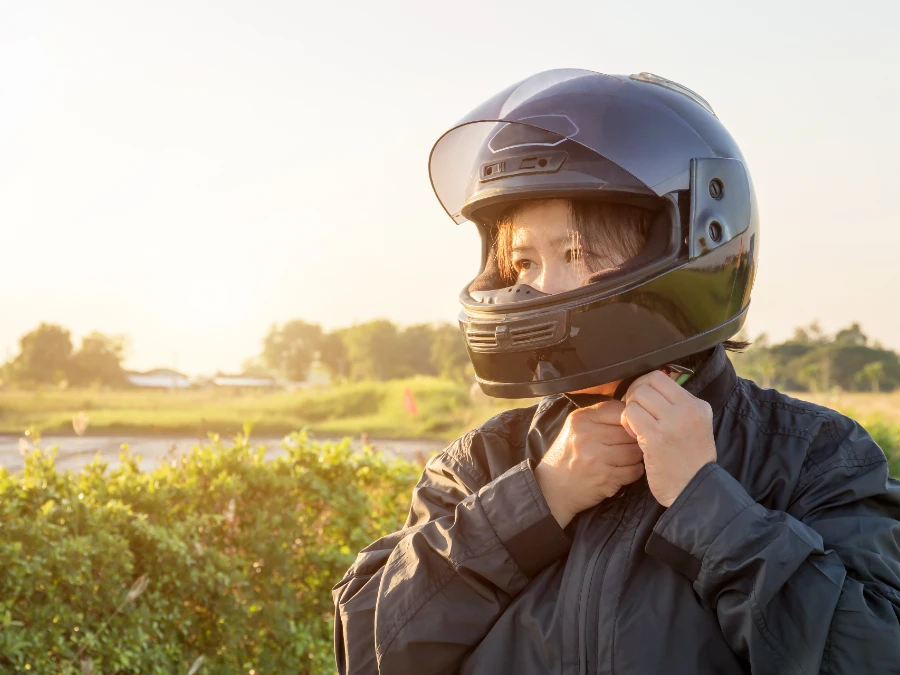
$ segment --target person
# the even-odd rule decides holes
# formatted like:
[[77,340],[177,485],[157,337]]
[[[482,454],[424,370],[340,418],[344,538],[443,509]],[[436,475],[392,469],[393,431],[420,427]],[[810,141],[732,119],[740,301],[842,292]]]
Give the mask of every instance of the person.
[[745,321],[758,258],[758,213],[753,186],[739,149],[706,101],[681,85],[651,74],[612,76],[577,70],[543,72],[510,87],[479,107],[441,138],[431,153],[430,172],[435,192],[451,219],[477,226],[482,238],[481,271],[462,291],[460,323],[479,385],[490,396],[543,398],[532,406],[504,411],[430,459],[415,489],[405,527],[369,545],[334,589],[336,665],[339,673],[589,674],[598,673],[900,673],[900,482],[890,477],[884,452],[854,419],[737,377],[726,352],[747,346],[733,339]]

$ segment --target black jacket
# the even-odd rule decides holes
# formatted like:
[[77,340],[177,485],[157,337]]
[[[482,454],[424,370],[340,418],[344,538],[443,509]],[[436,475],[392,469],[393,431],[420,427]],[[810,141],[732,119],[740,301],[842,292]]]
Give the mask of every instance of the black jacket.
[[461,438],[430,460],[414,491],[411,511],[404,528],[369,545],[334,590],[336,659],[339,673],[589,674],[702,673],[900,673],[900,482],[889,477],[885,453],[854,420],[737,377],[721,345],[685,387],[711,404],[718,460],[703,467],[668,510],[655,501],[644,478],[581,514],[563,532],[550,513],[532,472],[558,433],[573,405],[563,396],[550,396],[533,407],[507,411]]

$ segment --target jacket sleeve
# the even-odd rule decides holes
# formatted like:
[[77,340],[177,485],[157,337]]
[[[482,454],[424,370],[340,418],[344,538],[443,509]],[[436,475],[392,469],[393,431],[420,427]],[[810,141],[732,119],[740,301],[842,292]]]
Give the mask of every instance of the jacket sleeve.
[[414,491],[411,510],[404,529],[382,538],[363,550],[344,578],[332,589],[335,603],[335,653],[339,674],[420,673],[427,662],[429,673],[455,672],[467,654],[480,642],[511,601],[539,571],[566,553],[572,542],[552,516],[535,479],[529,459],[490,481],[446,450],[429,461]]
[[715,463],[705,465],[658,521],[645,550],[688,576],[703,604],[716,612],[723,634],[734,651],[748,663],[753,673],[899,673],[900,665],[900,482],[890,477],[883,451],[854,420],[836,415],[823,425],[811,446],[787,511],[769,510],[753,500],[737,480]]

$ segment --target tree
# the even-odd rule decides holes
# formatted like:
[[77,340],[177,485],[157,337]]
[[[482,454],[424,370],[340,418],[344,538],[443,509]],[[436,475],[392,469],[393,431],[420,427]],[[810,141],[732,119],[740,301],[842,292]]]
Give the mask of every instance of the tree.
[[813,321],[808,326],[795,328],[794,335],[791,341],[802,344],[821,344],[827,342],[828,338],[822,330],[818,321]]
[[[892,390],[900,384],[900,356],[877,342],[869,340],[858,322],[840,330],[832,337],[822,332],[816,321],[808,326],[797,328],[792,338],[778,344],[770,344],[766,336],[760,335],[746,353],[729,355],[740,375],[783,389],[825,391],[835,388],[848,391],[873,389]],[[882,363],[865,370],[870,363]]]
[[323,332],[321,326],[301,320],[292,320],[280,327],[276,324],[272,325],[263,342],[262,358],[265,365],[272,370],[291,380],[302,381],[306,379],[309,368],[323,343]]
[[342,335],[352,376],[356,379],[370,379],[385,380],[397,377],[402,370],[399,366],[402,352],[397,327],[387,319],[378,319],[344,329]]
[[261,378],[270,377],[272,374],[270,370],[266,365],[261,357],[252,357],[243,361],[241,365],[241,373],[248,376]]
[[764,388],[768,388],[772,387],[772,382],[777,372],[777,361],[768,353],[763,353],[752,363],[752,372],[749,376],[760,384]]
[[82,339],[82,344],[78,351],[71,357],[69,367],[69,382],[75,385],[84,386],[99,384],[115,387],[124,385],[126,381],[125,373],[121,365],[127,351],[128,339],[124,336],[109,336],[96,331]]
[[868,338],[862,331],[859,323],[854,323],[847,328],[841,330],[835,335],[834,342],[836,345],[849,346],[864,346],[868,343]]
[[432,346],[435,336],[435,328],[431,324],[424,323],[408,326],[398,333],[399,348],[397,368],[399,377],[406,377],[419,374],[426,375],[435,375],[438,371],[434,368],[431,356],[432,352]]
[[343,337],[345,329],[341,329],[330,332],[323,337],[319,352],[319,360],[332,377],[342,378],[349,374],[349,370],[347,360],[347,351]]
[[431,349],[431,361],[434,369],[440,376],[460,381],[471,380],[472,370],[467,351],[464,338],[458,326],[449,324],[442,324],[435,329]]
[[867,364],[858,372],[857,376],[858,380],[869,384],[873,393],[879,393],[880,389],[880,383],[884,377],[885,366],[884,362],[879,361],[877,362],[871,362]]
[[67,381],[73,346],[70,332],[61,326],[55,324],[41,323],[37,328],[20,338],[20,353],[9,365],[7,371],[9,379],[18,384],[60,384]]

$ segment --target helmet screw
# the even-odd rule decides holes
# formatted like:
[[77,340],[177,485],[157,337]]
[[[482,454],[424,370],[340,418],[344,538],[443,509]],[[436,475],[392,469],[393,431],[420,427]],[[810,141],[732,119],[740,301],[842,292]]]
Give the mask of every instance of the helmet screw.
[[722,228],[719,222],[715,221],[712,221],[709,226],[709,235],[713,242],[717,243],[721,240],[722,236]]
[[709,194],[713,199],[718,200],[722,198],[724,190],[724,186],[721,180],[717,178],[713,178],[709,184]]

